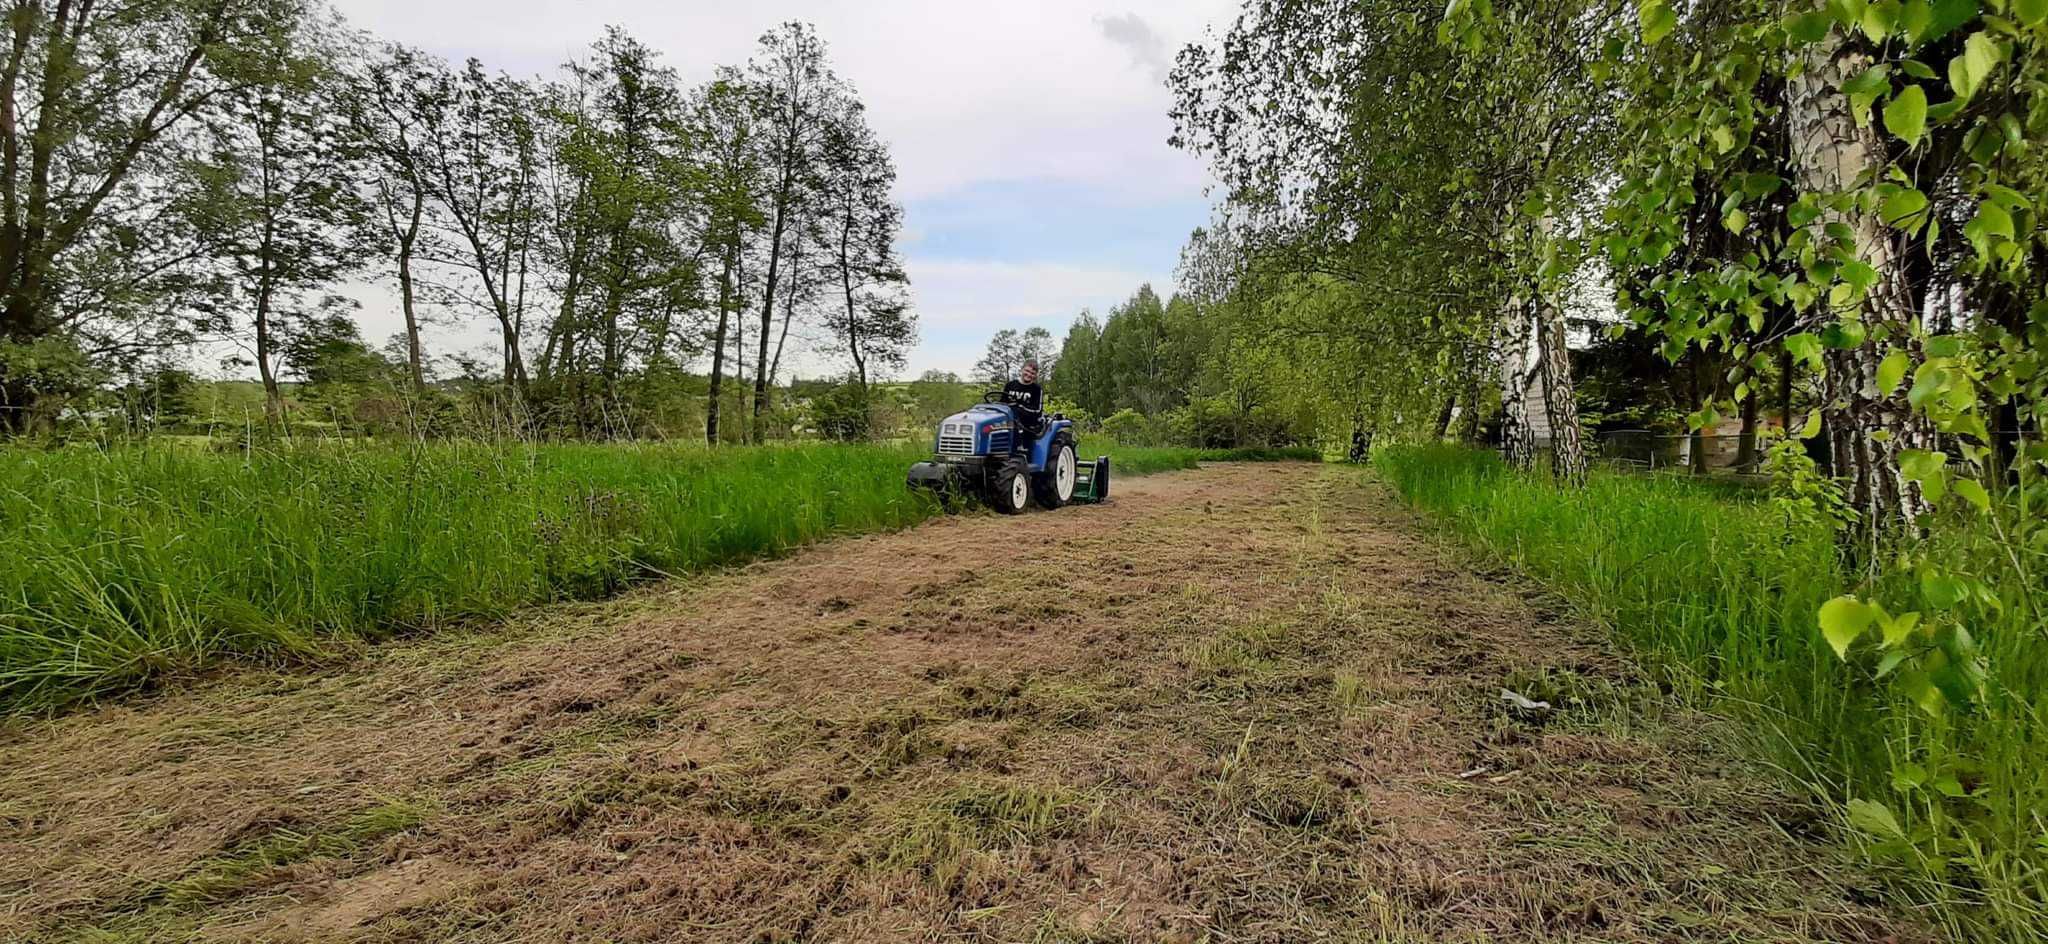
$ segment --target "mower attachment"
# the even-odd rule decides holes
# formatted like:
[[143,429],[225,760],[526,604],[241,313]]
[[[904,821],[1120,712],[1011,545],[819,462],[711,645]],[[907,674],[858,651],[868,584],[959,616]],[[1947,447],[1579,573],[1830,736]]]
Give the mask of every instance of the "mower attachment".
[[1080,466],[1075,470],[1076,478],[1071,501],[1077,503],[1100,503],[1109,497],[1110,477],[1110,460],[1108,456],[1100,456],[1090,464]]

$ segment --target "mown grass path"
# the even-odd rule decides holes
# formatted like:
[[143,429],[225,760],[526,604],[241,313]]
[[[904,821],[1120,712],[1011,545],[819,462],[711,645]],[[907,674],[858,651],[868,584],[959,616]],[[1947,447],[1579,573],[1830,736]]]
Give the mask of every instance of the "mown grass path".
[[[244,673],[177,693],[41,723],[16,722],[0,736],[0,940],[1005,941],[1916,940],[1920,933],[1867,906],[1867,883],[1835,865],[1809,814],[1728,756],[1719,721],[1670,707],[1598,638],[1510,579],[1477,575],[1355,468],[1284,465],[1217,466],[1119,484],[1116,503],[1011,519],[965,515],[586,605],[539,610],[495,630],[390,645],[349,666],[290,674]],[[1561,705],[1549,717],[1515,717],[1498,706],[1503,685]]]

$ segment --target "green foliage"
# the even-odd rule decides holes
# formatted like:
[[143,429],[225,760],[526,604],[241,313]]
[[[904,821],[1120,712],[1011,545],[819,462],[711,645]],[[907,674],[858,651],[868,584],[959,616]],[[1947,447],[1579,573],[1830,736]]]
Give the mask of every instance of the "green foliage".
[[1782,528],[1793,533],[1807,533],[1822,528],[1831,533],[1850,523],[1854,513],[1842,496],[1839,484],[1819,471],[1818,464],[1809,456],[1799,440],[1787,437],[1778,439],[1769,446],[1765,468],[1772,482],[1772,504],[1780,516]]
[[823,394],[812,398],[808,406],[809,425],[823,438],[839,442],[855,442],[870,439],[874,432],[873,405],[867,388],[857,381],[850,380],[833,386]]
[[1064,415],[1083,431],[1095,431],[1102,425],[1096,416],[1073,401],[1064,397],[1049,394],[1046,399],[1046,411],[1050,414]]
[[1117,411],[1101,422],[1102,433],[1116,441],[1140,445],[1161,445],[1167,439],[1161,426],[1135,409],[1126,408]]
[[[1789,441],[1772,450],[1784,484],[1776,497],[1720,491],[1686,478],[1595,474],[1583,491],[1560,489],[1538,478],[1513,475],[1491,454],[1451,448],[1392,448],[1375,456],[1375,466],[1406,498],[1485,551],[1524,570],[1612,629],[1644,661],[1662,671],[1682,696],[1697,698],[1749,721],[1781,768],[1835,808],[1852,838],[1910,894],[1932,902],[1959,939],[2018,941],[2037,939],[2045,910],[2038,877],[2048,864],[2048,835],[2038,817],[2048,797],[2038,760],[2048,753],[2048,652],[2039,643],[2040,587],[2010,570],[2011,546],[1961,513],[1939,520],[1920,554],[1926,567],[1889,573],[1858,599],[1840,596],[1846,575],[1837,562],[1826,486]],[[1993,505],[2001,527],[2037,534],[2042,525],[2019,523],[2020,509]],[[2029,539],[2026,565],[2039,566],[2044,552]],[[1865,599],[1899,600],[1888,608]]]

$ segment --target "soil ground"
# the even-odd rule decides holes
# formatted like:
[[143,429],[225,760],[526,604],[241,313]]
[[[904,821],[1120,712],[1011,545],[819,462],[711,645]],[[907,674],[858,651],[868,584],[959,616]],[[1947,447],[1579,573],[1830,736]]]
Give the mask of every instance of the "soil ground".
[[[1837,864],[1808,812],[1728,753],[1735,736],[1716,719],[1671,706],[1593,631],[1507,575],[1479,573],[1355,468],[1240,464],[1119,482],[1114,503],[1009,519],[980,513],[808,549],[788,558],[654,587],[602,604],[542,608],[501,627],[385,645],[337,667],[237,672],[171,693],[0,730],[0,939],[275,941],[1876,941],[1919,937],[1867,903],[1869,884]],[[1548,716],[1519,716],[1500,705],[1503,686],[1559,705]]]

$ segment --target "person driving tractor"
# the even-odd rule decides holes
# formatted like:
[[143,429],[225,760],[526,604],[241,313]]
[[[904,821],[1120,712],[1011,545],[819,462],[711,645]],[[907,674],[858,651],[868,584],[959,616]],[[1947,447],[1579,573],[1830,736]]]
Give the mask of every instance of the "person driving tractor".
[[1029,439],[1024,436],[1013,437],[1012,442],[1019,445],[1035,440],[1043,430],[1044,417],[1042,388],[1038,382],[1039,366],[1037,360],[1025,360],[1017,379],[1007,382],[1003,390],[1004,401],[1011,406]]

